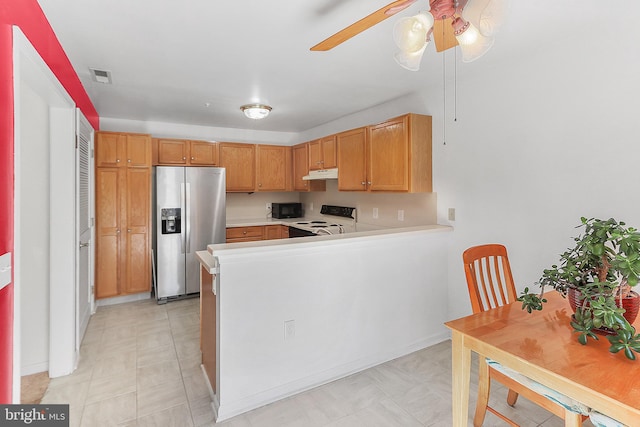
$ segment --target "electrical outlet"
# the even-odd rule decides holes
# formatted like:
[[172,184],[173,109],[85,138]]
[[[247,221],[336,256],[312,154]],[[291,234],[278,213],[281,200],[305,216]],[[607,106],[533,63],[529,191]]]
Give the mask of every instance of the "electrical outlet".
[[377,207],[375,208],[373,208],[373,219],[378,219],[379,215],[379,212]]
[[266,210],[270,210],[272,208],[271,203],[266,203]]
[[448,211],[448,220],[451,221],[455,221],[455,208],[449,208]]
[[287,340],[291,339],[295,337],[295,320],[289,320],[284,322],[284,339]]
[[404,210],[398,210],[398,220],[400,221],[404,221]]

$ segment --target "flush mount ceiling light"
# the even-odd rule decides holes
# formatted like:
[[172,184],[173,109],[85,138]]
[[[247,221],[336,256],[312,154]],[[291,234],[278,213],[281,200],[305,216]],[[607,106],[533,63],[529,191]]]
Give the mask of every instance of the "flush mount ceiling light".
[[[433,36],[437,53],[460,45],[463,62],[471,62],[481,57],[493,46],[495,33],[502,21],[505,14],[507,0],[429,0],[430,10],[411,17],[405,17],[395,23],[393,35],[394,39],[400,50],[394,57],[397,63],[403,67],[417,72],[425,49]],[[370,27],[405,9],[418,0],[397,0],[347,27],[311,48],[312,52],[329,50]]]
[[240,110],[244,113],[247,118],[254,119],[258,120],[267,117],[272,109],[270,106],[262,104],[248,104],[240,107]]

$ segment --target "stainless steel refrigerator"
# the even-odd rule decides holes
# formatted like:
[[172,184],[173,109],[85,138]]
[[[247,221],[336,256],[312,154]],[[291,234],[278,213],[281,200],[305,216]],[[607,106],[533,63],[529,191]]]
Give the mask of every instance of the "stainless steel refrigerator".
[[155,173],[155,217],[156,237],[155,241],[156,255],[156,297],[159,303],[183,297],[194,296],[199,293],[199,264],[195,256],[195,251],[206,250],[208,244],[226,242],[226,198],[225,169],[212,167],[175,167],[157,166]]

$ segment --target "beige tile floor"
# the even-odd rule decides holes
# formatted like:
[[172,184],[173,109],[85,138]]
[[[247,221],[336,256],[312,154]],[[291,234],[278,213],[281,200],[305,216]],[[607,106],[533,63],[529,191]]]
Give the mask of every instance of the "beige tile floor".
[[[238,416],[219,424],[214,423],[208,392],[200,366],[199,335],[199,299],[190,299],[158,305],[152,300],[98,308],[91,320],[81,348],[79,367],[73,374],[52,380],[43,399],[42,403],[70,403],[71,426],[93,427],[108,426],[150,426],[301,427],[374,427],[451,426],[451,385],[450,340]],[[515,409],[505,405],[506,389],[495,385],[492,391],[492,404],[519,422],[523,427],[534,426],[554,427],[564,425],[560,419],[520,397]],[[489,412],[484,426],[502,426],[506,425]],[[470,416],[475,406],[475,384],[471,384]]]

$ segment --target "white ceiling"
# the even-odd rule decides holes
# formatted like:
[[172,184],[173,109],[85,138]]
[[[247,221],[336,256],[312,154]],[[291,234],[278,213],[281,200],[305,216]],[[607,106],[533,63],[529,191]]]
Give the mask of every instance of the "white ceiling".
[[[428,8],[428,0],[421,0],[402,12],[328,52],[310,52],[309,48],[335,32],[387,4],[392,0],[240,0],[223,2],[211,0],[38,0],[101,117],[287,132],[300,132],[407,94],[424,87],[437,86],[442,79],[442,57],[432,45],[427,48],[420,72],[410,72],[398,66],[392,57],[396,49],[392,37],[393,24],[400,16],[409,16]],[[516,56],[523,46],[533,49],[569,29],[566,16],[577,5],[595,1],[519,0],[511,2],[506,22],[491,51],[475,63],[459,65],[459,77],[483,61],[485,67],[500,63],[502,57]],[[240,105],[254,102],[266,103],[274,108],[268,119],[255,121],[244,118],[239,109]],[[105,85],[91,81],[89,67],[112,71],[113,85]],[[580,19],[597,19],[596,6],[582,8]],[[545,27],[544,34],[538,30],[542,21]]]

